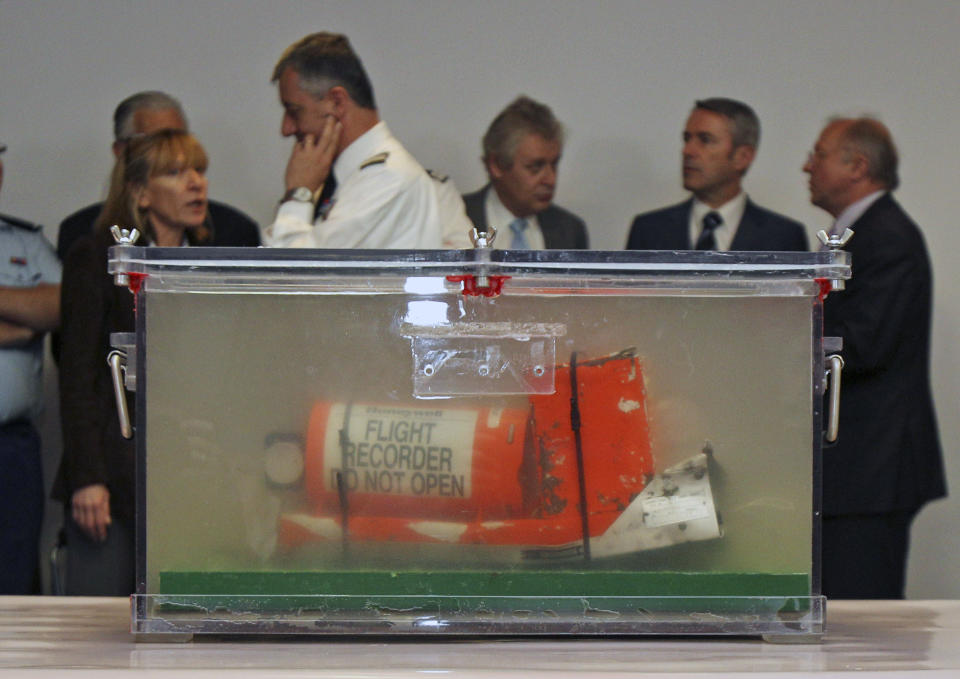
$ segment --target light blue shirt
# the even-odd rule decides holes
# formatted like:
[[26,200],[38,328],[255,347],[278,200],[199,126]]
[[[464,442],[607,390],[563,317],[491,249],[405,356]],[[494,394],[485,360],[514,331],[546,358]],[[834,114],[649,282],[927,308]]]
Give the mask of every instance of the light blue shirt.
[[[513,233],[509,225],[517,218],[502,202],[492,185],[486,193],[485,207],[488,226],[495,228],[497,235],[492,246],[496,249],[507,249],[511,248]],[[524,231],[527,243],[528,249],[539,250],[545,249],[545,240],[536,215],[526,216],[527,227]]]
[[[55,253],[40,231],[13,225],[0,216],[0,287],[32,287],[42,283],[56,284],[60,282],[61,268]],[[15,347],[0,348],[0,423],[6,423],[20,418],[35,416],[42,406],[43,392],[42,387],[43,337],[39,336],[25,344]]]

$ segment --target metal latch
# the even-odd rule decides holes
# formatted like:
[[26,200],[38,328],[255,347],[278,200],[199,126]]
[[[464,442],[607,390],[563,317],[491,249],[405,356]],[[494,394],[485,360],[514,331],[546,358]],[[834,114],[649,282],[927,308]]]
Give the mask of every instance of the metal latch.
[[107,363],[110,368],[120,426],[121,433],[124,438],[132,438],[133,431],[131,425],[125,390],[135,391],[136,387],[136,333],[110,333],[110,343],[113,349],[107,356]]
[[[844,363],[842,356],[836,353],[832,353],[825,357],[824,387],[828,396],[827,403],[827,423],[824,435],[826,442],[833,443],[838,439],[839,423],[841,384],[841,376]],[[840,351],[842,344],[841,338],[823,337],[824,351]]]
[[107,355],[107,362],[110,368],[121,434],[125,439],[130,439],[133,435],[126,398],[124,383],[124,375],[126,371],[126,353],[115,348]]

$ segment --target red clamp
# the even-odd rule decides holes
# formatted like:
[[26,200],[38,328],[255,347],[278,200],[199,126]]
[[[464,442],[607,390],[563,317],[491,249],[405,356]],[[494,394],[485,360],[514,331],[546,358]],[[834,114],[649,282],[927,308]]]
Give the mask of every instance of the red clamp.
[[134,313],[137,314],[137,295],[142,286],[144,280],[147,278],[148,274],[144,273],[127,273],[128,281],[128,288],[134,296]]
[[131,292],[135,295],[138,293],[142,285],[143,281],[147,278],[148,274],[144,273],[129,273],[127,274],[129,281],[128,286]]
[[828,279],[819,278],[815,280],[818,285],[820,289],[818,297],[821,303],[825,298],[833,289],[832,281]]
[[476,296],[493,297],[498,296],[502,291],[504,283],[511,276],[499,275],[491,275],[486,277],[490,284],[486,286],[478,286],[474,275],[466,275],[458,276],[452,275],[445,278],[452,283],[463,283],[463,288],[462,293],[467,296]]

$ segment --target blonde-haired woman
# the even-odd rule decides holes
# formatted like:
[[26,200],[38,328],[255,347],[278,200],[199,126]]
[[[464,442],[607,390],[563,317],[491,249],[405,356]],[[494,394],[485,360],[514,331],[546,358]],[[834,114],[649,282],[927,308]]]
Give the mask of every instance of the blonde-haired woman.
[[77,241],[64,261],[61,300],[60,390],[63,455],[53,495],[64,502],[68,556],[65,589],[68,594],[97,595],[128,595],[134,591],[134,506],[135,486],[133,441],[121,438],[106,355],[110,350],[110,333],[134,331],[133,295],[126,289],[116,286],[107,271],[107,250],[113,243],[109,227],[137,228],[141,234],[138,244],[171,247],[191,245],[252,245],[256,243],[230,242],[230,233],[213,239],[207,215],[207,155],[197,139],[183,131],[167,130],[129,140],[114,169],[108,197],[94,230]]

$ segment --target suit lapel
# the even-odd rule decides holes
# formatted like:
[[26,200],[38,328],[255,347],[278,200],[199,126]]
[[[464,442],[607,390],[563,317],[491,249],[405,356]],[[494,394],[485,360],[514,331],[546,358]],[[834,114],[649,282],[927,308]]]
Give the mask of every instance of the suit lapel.
[[665,249],[686,250],[693,250],[693,245],[690,240],[689,225],[691,211],[692,211],[693,200],[692,198],[677,206],[677,209],[671,214],[672,222],[670,225],[670,239],[671,241]]
[[894,200],[891,194],[887,192],[872,203],[849,228],[856,234],[857,230],[868,226],[870,223],[883,218],[884,214],[897,205]]
[[560,225],[553,219],[554,214],[550,206],[536,215],[537,221],[544,240],[544,248],[549,249],[567,248],[572,247],[567,243],[563,242],[562,237],[558,243],[558,238],[562,235],[560,232]]
[[759,247],[758,243],[760,236],[761,227],[758,221],[757,211],[752,203],[748,198],[746,202],[743,214],[739,225],[737,225],[734,237],[731,243],[730,250],[754,250]]
[[466,212],[468,217],[480,231],[485,231],[487,227],[487,219],[485,207],[487,192],[492,189],[489,183],[475,195],[476,200],[469,200],[465,201]]

